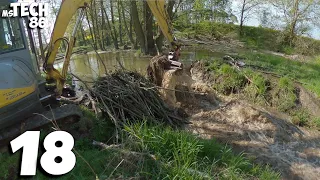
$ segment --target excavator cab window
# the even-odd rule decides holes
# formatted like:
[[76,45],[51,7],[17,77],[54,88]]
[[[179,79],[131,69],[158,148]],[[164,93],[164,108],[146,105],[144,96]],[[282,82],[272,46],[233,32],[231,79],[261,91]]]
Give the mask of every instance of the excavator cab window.
[[[0,54],[1,54],[18,50],[25,48],[25,45],[22,37],[22,31],[19,19],[17,18],[1,18],[0,21]],[[3,8],[0,7],[0,13]]]

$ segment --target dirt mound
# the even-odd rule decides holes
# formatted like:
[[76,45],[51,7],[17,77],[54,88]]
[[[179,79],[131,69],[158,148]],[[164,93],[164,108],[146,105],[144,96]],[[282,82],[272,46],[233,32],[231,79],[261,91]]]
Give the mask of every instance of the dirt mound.
[[[278,112],[269,111],[264,108],[253,105],[247,102],[231,98],[222,100],[219,100],[215,94],[211,89],[211,77],[206,71],[205,66],[196,63],[192,68],[189,84],[186,84],[188,91],[198,92],[187,98],[179,98],[176,93],[171,96],[189,115],[189,120],[192,124],[187,127],[190,131],[204,138],[214,138],[220,141],[231,145],[239,152],[244,152],[248,157],[252,157],[258,164],[269,164],[276,170],[281,172],[284,179],[317,179],[320,172],[320,135],[319,131],[313,131],[300,128],[294,125],[288,120],[286,115]],[[166,76],[164,79],[171,88],[176,87],[182,76]]]
[[183,70],[168,70],[163,73],[162,88],[164,88],[160,90],[160,92],[162,95],[162,96],[166,101],[169,105],[173,106],[177,106],[177,99],[176,92],[184,92],[182,91],[188,92],[189,90],[189,88],[192,82],[192,78],[191,80],[190,76],[185,76],[185,73],[184,75]]
[[285,120],[273,116],[267,112],[261,111],[244,102],[232,101],[218,108],[214,104],[212,110],[200,109],[194,110],[193,114],[190,118],[190,130],[194,133],[206,138],[215,138],[220,141],[230,144],[239,152],[245,152],[248,156],[253,157],[257,163],[264,164],[269,164],[275,169],[281,171],[284,178],[293,179],[318,179],[317,175],[320,173],[320,137],[319,133],[305,130],[297,127]]

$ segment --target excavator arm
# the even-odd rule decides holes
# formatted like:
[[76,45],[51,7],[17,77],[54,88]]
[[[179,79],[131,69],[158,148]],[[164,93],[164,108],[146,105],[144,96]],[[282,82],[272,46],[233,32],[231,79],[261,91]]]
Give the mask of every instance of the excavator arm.
[[[44,65],[44,69],[47,75],[47,80],[51,80],[55,81],[56,87],[56,92],[59,97],[62,93],[70,61],[70,59],[75,41],[75,34],[77,27],[81,22],[84,10],[87,6],[93,0],[63,0],[57,17],[50,41],[49,46]],[[173,36],[172,25],[168,14],[165,8],[165,0],[147,0],[148,5],[150,8],[157,21],[159,26],[165,37],[170,43],[174,55],[179,54],[180,46],[175,40]],[[56,56],[62,40],[69,42],[67,43],[68,47],[67,49],[63,66],[61,73],[53,67],[55,60]],[[80,8],[80,14],[76,23],[73,33],[69,39],[64,38],[64,34],[71,19],[74,15]],[[178,60],[178,58],[175,59]]]
[[152,12],[155,17],[158,24],[161,30],[165,37],[169,42],[173,51],[177,51],[179,50],[181,45],[179,44],[178,44],[173,35],[172,24],[170,18],[166,9],[165,8],[165,0],[147,0],[148,5],[150,8]]
[[[51,80],[55,81],[56,85],[57,95],[61,95],[64,85],[67,73],[69,67],[70,59],[75,42],[75,34],[78,26],[82,18],[84,10],[92,0],[63,0],[58,14],[56,20],[53,31],[51,37],[48,50],[46,57],[45,62],[43,67],[47,75],[47,80]],[[66,51],[65,58],[63,66],[61,73],[53,67],[55,60],[56,56],[61,43],[61,41],[66,41],[68,46]],[[65,33],[68,25],[74,14],[80,9],[79,17],[78,18],[72,34],[69,39],[63,38]]]

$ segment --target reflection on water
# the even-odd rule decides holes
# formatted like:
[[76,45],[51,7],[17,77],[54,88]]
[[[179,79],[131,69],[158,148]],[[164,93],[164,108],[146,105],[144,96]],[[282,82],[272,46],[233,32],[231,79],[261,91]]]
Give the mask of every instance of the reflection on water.
[[134,56],[134,51],[119,51],[117,52],[110,52],[99,54],[102,60],[102,63],[99,59],[96,54],[84,55],[76,56],[70,64],[71,71],[76,74],[86,79],[90,78],[91,79],[95,79],[105,73],[105,66],[108,72],[119,68],[119,61],[127,70],[135,70],[145,75],[147,65],[148,65],[150,58],[140,57]]
[[[119,61],[127,70],[135,70],[145,75],[147,67],[149,63],[150,57],[141,57],[135,56],[135,51],[118,51],[116,52],[108,52],[99,54],[103,62],[100,61],[96,54],[80,55],[74,56],[70,63],[70,68],[71,72],[88,81],[91,81],[104,74],[105,73],[105,69],[103,64],[105,64],[107,71],[112,71],[119,67]],[[189,64],[193,61],[197,60],[217,57],[221,57],[223,55],[220,53],[214,53],[210,51],[206,50],[183,49],[181,53],[181,61],[185,64]],[[57,67],[62,67],[62,63],[59,63],[54,66]]]

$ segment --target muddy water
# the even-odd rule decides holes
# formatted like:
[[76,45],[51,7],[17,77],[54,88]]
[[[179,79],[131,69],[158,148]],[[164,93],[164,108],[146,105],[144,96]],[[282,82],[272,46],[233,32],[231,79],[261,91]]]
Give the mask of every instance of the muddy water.
[[[105,64],[107,71],[111,71],[119,67],[119,61],[127,69],[132,70],[136,70],[142,74],[146,74],[146,69],[149,63],[150,57],[140,57],[135,54],[136,51],[119,51],[115,52],[106,52],[99,54],[103,62],[103,63],[99,60],[98,56],[94,53],[93,54],[77,55],[73,57],[70,63],[70,68],[71,72],[88,81],[95,79],[106,72],[103,64]],[[192,61],[203,59],[208,59],[220,57],[224,55],[221,53],[216,53],[206,50],[190,48],[188,49],[182,49],[181,54],[181,61],[185,64],[191,64]],[[62,67],[62,63],[59,63],[54,66],[58,67]]]

